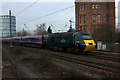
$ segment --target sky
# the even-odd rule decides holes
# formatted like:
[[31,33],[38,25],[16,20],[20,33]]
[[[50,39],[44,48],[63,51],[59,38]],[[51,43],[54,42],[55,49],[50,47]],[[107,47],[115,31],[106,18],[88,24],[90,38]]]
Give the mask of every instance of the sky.
[[[63,11],[61,11],[55,14],[45,17],[40,18],[42,17],[40,16],[44,16],[46,15],[63,9],[68,7],[76,5],[74,4],[74,0],[50,0],[52,1],[48,0],[28,0],[30,1],[26,0],[5,0],[3,1],[2,2],[2,6],[0,6],[0,8],[3,8],[1,9],[0,10],[0,15],[7,15],[9,14],[9,10],[10,10],[12,11],[12,15],[16,16],[16,26],[17,32],[23,30],[23,27],[26,31],[28,27],[28,29],[32,32],[31,33],[36,29],[37,25],[44,23],[46,23],[46,27],[47,27],[46,29],[49,27],[47,26],[54,25],[50,28],[52,28],[53,32],[59,32],[57,31],[63,32],[67,31],[69,28],[69,24],[70,26],[69,22],[70,18],[74,23],[72,25],[73,28],[75,28],[75,7],[72,7]],[[118,1],[120,1],[120,0],[115,0],[116,2],[116,17],[118,14]],[[31,7],[27,8],[28,6],[32,5]],[[23,25],[26,24],[27,28]],[[118,23],[117,20],[116,23]],[[26,8],[28,9],[25,9]]]

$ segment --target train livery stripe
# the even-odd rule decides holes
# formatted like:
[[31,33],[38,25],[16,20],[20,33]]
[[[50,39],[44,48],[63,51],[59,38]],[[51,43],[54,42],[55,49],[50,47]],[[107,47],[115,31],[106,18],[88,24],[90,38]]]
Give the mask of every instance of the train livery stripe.
[[85,50],[84,48],[84,52],[88,51],[92,51],[95,47],[95,42],[92,40],[84,40],[84,41],[86,45]]
[[42,37],[40,37],[40,43],[42,46]]
[[21,44],[23,41],[22,36],[21,38]]

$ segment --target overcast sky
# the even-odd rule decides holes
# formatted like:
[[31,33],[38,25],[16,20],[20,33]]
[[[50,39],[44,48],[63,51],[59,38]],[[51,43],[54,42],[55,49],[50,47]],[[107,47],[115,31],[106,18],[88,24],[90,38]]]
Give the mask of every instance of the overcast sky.
[[[54,26],[53,32],[55,32],[59,30],[63,31],[67,31],[69,27],[69,19],[72,19],[70,20],[75,21],[75,9],[76,8],[72,7],[68,9],[57,13],[43,18],[39,18],[39,17],[52,13],[56,11],[58,11],[71,6],[75,5],[74,2],[74,0],[68,0],[70,1],[66,0],[52,0],[52,2],[48,2],[48,0],[45,3],[43,0],[29,0],[29,3],[28,0],[26,0],[26,3],[25,0],[5,0],[3,1],[2,2],[2,9],[0,9],[0,13],[1,11],[0,15],[4,15],[8,14],[9,10],[12,10],[12,15],[16,16],[16,21],[17,31],[23,30],[23,27],[26,31],[27,30],[24,26],[25,23],[29,29],[30,31],[31,29],[31,32],[36,29],[36,26],[37,24],[46,23],[46,25],[47,27],[52,24],[53,25],[52,29]],[[116,18],[118,14],[117,10],[118,8],[117,4],[118,6],[118,1],[120,1],[120,0],[116,0]],[[34,3],[35,2],[36,2],[38,3],[36,3],[27,9],[25,10],[24,9]],[[73,28],[75,27],[75,23],[73,23]],[[24,10],[23,12],[20,11]],[[117,20],[116,23],[118,23]],[[64,26],[67,25],[66,27]],[[40,1],[38,2],[36,1]],[[62,2],[59,2],[60,1]],[[39,19],[36,19],[37,18]],[[36,20],[33,20],[34,19]]]

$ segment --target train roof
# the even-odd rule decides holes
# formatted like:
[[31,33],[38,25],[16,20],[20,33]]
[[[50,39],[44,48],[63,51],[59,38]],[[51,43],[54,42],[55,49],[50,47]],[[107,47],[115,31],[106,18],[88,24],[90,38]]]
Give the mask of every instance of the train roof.
[[71,32],[68,32],[58,33],[46,34],[44,35],[54,35],[59,34],[57,35],[66,34],[89,34],[87,32],[83,31],[75,31]]
[[[43,35],[44,36],[49,35],[56,35],[59,34],[57,35],[68,34],[74,34],[72,35],[79,34],[89,34],[87,32],[83,31],[72,31],[74,32],[69,32],[57,33],[47,34]],[[42,35],[38,35],[34,36],[24,36],[12,37],[12,39],[20,39],[21,37],[24,38],[37,38],[42,36]],[[5,39],[9,39],[11,38],[7,38]]]
[[74,34],[89,34],[87,32],[83,31],[77,31],[79,32],[74,32]]
[[43,35],[39,35],[35,36],[23,36],[23,38],[34,38],[41,37]]
[[[24,36],[12,37],[14,39],[18,39],[16,38],[20,39],[21,37],[24,38],[32,38],[41,37],[43,35],[39,35],[35,36]],[[7,37],[7,39],[8,39],[8,38]]]
[[18,39],[22,37],[13,37],[11,38],[13,39],[17,39],[18,38]]

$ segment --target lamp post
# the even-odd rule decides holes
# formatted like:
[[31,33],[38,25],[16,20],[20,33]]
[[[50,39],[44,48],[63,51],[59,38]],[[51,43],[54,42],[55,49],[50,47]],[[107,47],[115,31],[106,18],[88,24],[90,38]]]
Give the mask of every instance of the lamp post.
[[9,14],[10,22],[10,47],[12,48],[13,47],[12,44],[12,34],[11,23],[11,10],[9,10]]

